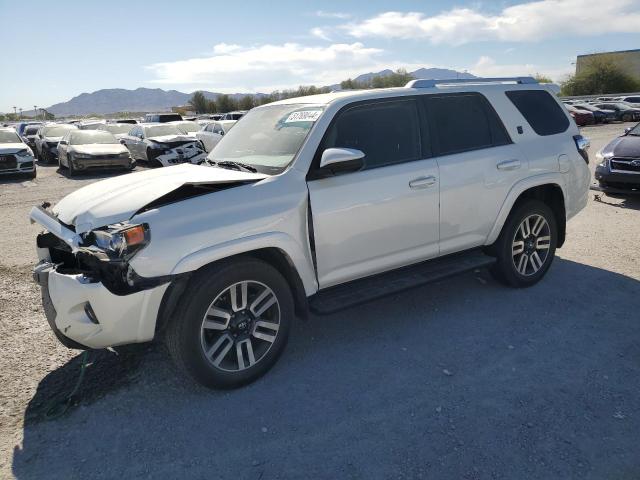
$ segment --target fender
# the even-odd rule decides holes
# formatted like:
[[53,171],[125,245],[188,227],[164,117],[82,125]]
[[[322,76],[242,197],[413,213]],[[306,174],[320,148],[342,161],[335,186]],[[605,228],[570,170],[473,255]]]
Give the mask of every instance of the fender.
[[511,188],[500,210],[492,228],[485,242],[485,245],[490,245],[494,243],[498,237],[507,218],[515,203],[523,192],[531,188],[543,185],[554,184],[561,188],[566,204],[566,197],[567,197],[565,184],[563,176],[558,172],[553,172],[529,177],[518,182]]
[[175,266],[172,271],[172,275],[194,271],[213,262],[236,255],[266,248],[277,248],[281,250],[288,256],[301,279],[307,296],[317,293],[318,287],[311,259],[297,242],[290,236],[282,232],[266,232],[259,234],[245,237],[207,247],[183,257]]

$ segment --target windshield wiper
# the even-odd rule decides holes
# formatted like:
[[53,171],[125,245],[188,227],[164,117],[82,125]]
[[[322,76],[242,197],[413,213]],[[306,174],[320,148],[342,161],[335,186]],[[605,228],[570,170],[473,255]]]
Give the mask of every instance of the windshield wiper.
[[256,173],[257,169],[250,165],[238,162],[232,161],[221,161],[219,162],[215,162],[214,165],[224,168],[230,168],[238,170],[245,170],[252,173]]

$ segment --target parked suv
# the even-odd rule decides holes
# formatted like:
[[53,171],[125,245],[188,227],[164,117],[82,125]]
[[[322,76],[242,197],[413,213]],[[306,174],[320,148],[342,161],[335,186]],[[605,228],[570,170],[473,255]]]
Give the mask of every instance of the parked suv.
[[284,349],[295,316],[304,317],[308,311],[328,313],[475,268],[490,267],[495,276],[512,287],[529,287],[542,279],[565,240],[566,222],[586,205],[590,178],[586,141],[567,112],[545,88],[530,78],[435,81],[415,80],[403,88],[339,92],[284,100],[253,109],[220,140],[203,165],[186,164],[111,178],[79,189],[52,207],[33,207],[30,216],[47,230],[36,238],[40,260],[33,275],[42,287],[45,308],[51,328],[65,345],[76,348],[99,348],[163,338],[179,368],[208,387],[233,387],[252,381],[268,371]]
[[144,121],[146,123],[165,123],[177,121],[183,121],[182,115],[175,113],[154,113],[152,114],[146,114]]

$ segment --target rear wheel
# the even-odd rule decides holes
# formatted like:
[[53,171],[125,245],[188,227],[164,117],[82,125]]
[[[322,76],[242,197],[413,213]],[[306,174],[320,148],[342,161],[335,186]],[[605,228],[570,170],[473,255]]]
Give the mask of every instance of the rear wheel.
[[178,313],[167,327],[166,339],[167,347],[177,366],[198,382],[207,387],[230,388],[237,387],[255,380],[268,371],[275,363],[285,347],[294,315],[293,299],[287,282],[277,270],[268,264],[259,260],[245,259],[213,266],[196,274],[176,309]]
[[491,271],[496,278],[504,283],[516,287],[527,287],[535,284],[545,275],[553,260],[557,243],[557,225],[553,211],[544,203],[538,200],[528,200],[516,208],[509,216],[498,239],[492,249],[496,253],[497,261]]

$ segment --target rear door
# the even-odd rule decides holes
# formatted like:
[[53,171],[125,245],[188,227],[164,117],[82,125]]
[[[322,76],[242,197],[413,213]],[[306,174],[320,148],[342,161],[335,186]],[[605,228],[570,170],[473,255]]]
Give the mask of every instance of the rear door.
[[[427,128],[423,128],[423,113],[417,99],[406,97],[358,103],[344,108],[336,114],[321,143],[308,176],[318,280],[320,289],[437,256],[439,220],[438,207],[438,166],[428,150]],[[324,149],[333,147],[358,149],[365,153],[365,167],[358,171],[332,175],[327,174],[318,168],[320,156]]]
[[517,146],[513,144],[498,115],[485,97],[476,91],[459,93],[428,95],[422,97],[429,120],[434,154],[438,162],[440,173],[440,251],[442,255],[483,245],[495,221],[508,192],[516,182],[527,175],[528,163]]

